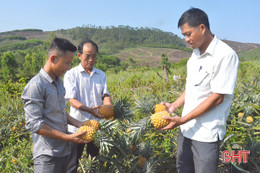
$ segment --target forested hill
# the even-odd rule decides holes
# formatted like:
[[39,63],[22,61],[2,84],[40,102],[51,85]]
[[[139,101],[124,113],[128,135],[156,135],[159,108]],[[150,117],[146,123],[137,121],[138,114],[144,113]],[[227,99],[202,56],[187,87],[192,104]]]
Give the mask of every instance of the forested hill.
[[[135,28],[127,26],[123,26],[113,27],[115,26],[107,27],[83,26],[70,29],[61,29],[53,32],[56,36],[66,38],[70,40],[75,44],[78,45],[78,43],[86,39],[90,39],[96,42],[99,46],[101,51],[110,54],[115,53],[125,48],[131,47],[144,46],[163,47],[182,48],[186,48],[185,42],[175,34],[169,32],[165,32],[161,30],[152,28]],[[1,33],[0,34],[0,52],[6,51],[7,48],[12,48],[7,44],[22,43],[27,41],[30,39],[34,39],[43,41],[48,39],[50,32],[44,32],[40,30],[35,29],[29,29],[25,30],[19,30]],[[38,41],[36,44],[40,44]],[[15,49],[14,47],[10,50]]]
[[135,28],[127,26],[112,27],[104,27],[106,28],[98,27],[90,27],[84,26],[66,30],[60,30],[56,32],[58,36],[59,35],[64,36],[64,35],[69,36],[72,40],[76,40],[81,41],[87,39],[93,40],[98,43],[99,46],[106,51],[115,51],[123,49],[129,47],[134,47],[142,45],[173,45],[182,47],[186,47],[184,41],[177,36],[172,33],[168,32],[164,32],[158,29],[144,28]]

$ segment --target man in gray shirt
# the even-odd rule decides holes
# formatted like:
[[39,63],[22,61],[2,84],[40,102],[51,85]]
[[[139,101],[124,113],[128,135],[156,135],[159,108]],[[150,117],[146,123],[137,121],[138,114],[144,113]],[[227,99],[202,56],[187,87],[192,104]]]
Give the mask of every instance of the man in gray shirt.
[[63,75],[69,69],[73,59],[76,48],[72,43],[65,39],[55,38],[52,42],[48,51],[47,60],[45,65],[36,76],[32,78],[26,86],[21,97],[24,102],[24,106],[26,122],[26,128],[31,132],[33,143],[33,155],[35,172],[58,173],[63,173],[67,171],[67,165],[70,153],[70,149],[69,142],[80,143],[89,143],[79,137],[87,132],[69,134],[67,126],[68,124],[79,127],[84,123],[73,118],[65,112],[65,98],[64,100],[65,90],[62,81],[59,77]]

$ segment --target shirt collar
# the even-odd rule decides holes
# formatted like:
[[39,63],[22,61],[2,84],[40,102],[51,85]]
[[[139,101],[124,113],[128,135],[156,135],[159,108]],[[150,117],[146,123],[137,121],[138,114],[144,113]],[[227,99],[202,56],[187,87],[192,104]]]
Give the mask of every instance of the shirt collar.
[[216,35],[214,35],[214,37],[212,41],[211,41],[204,54],[202,55],[200,55],[200,52],[198,48],[196,49],[194,49],[194,53],[199,57],[201,57],[206,54],[208,54],[213,55],[215,50],[215,48],[217,44],[218,40]]
[[[78,67],[80,72],[86,72],[86,71],[83,67],[81,63],[80,63]],[[97,69],[94,67],[93,68],[91,72],[91,74],[98,73]]]
[[54,81],[48,73],[42,68],[41,67],[40,73],[45,79],[51,83],[55,82]]
[[215,48],[217,44],[217,40],[218,40],[216,36],[215,35],[213,39],[206,50],[205,54],[206,53],[207,53],[211,55],[213,55],[215,50]]

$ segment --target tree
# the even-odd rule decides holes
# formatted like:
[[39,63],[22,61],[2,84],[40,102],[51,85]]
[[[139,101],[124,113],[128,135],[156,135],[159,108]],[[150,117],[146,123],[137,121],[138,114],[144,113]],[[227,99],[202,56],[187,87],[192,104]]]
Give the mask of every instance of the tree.
[[171,65],[169,61],[168,60],[168,56],[167,58],[166,54],[162,54],[161,57],[161,61],[160,65],[162,66],[164,73],[164,78],[168,83],[168,73],[170,73],[170,69],[169,71]]
[[132,59],[134,58],[128,57],[127,56],[127,60],[130,66],[135,67],[136,63],[137,62]]
[[25,57],[25,61],[23,65],[23,69],[22,73],[23,77],[28,77],[29,79],[33,77],[38,71],[38,67],[37,65],[35,56],[30,55],[32,54],[27,54]]
[[16,77],[16,72],[17,62],[16,64],[15,56],[9,51],[4,53],[3,54],[1,58],[2,72],[2,78],[5,80],[3,81],[14,80]]

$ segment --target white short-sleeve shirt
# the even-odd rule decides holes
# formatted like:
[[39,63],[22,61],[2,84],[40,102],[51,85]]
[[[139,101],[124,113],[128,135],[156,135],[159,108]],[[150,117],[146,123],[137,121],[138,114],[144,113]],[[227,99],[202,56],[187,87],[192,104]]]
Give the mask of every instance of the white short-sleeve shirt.
[[[96,68],[93,68],[90,75],[84,69],[80,63],[78,66],[71,69],[71,70],[67,71],[64,77],[64,86],[66,90],[65,99],[69,99],[72,98],[76,99],[82,103],[86,106],[91,108],[98,105],[102,105],[103,101],[102,99],[105,93],[109,95],[106,79],[106,74],[102,71]],[[70,115],[75,118],[81,121],[87,121],[85,120],[95,119],[99,121],[99,119],[94,117],[93,115],[85,111],[83,111],[79,110],[72,106],[70,108]],[[77,132],[77,128],[73,126],[69,125],[69,131],[73,133]]]
[[239,60],[237,55],[232,48],[231,48],[225,43],[214,36],[214,38],[209,45],[205,53],[201,56],[198,49],[194,49],[193,53],[187,63],[187,73],[185,93],[185,102],[182,114],[182,117],[186,115],[194,109],[202,102],[209,97],[212,93],[225,94],[224,99],[222,103],[211,110],[192,120],[180,126],[181,131],[184,136],[191,139],[203,142],[212,142],[223,139],[226,132],[226,121],[229,115],[231,105],[236,82],[238,66],[239,66]]

